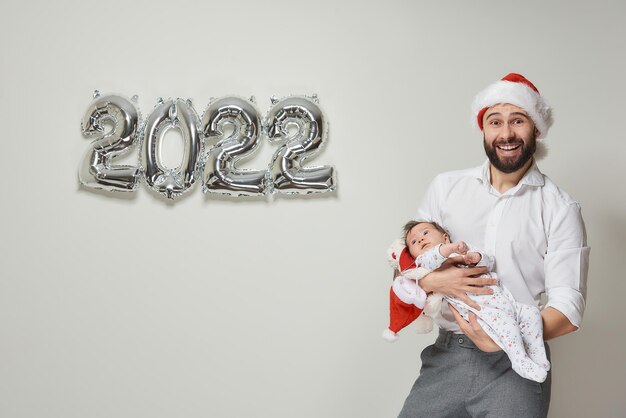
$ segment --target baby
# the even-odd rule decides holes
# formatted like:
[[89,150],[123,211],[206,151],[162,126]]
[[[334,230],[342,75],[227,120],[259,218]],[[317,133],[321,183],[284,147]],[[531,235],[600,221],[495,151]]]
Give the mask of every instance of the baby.
[[[470,249],[465,242],[459,241],[451,243],[447,232],[436,223],[423,221],[411,221],[405,225],[405,249],[392,251],[391,258],[398,260],[397,267],[401,274],[395,278],[391,291],[391,304],[390,309],[391,325],[383,334],[386,339],[393,340],[397,338],[396,333],[416,317],[420,330],[427,332],[432,328],[432,319],[422,314],[435,315],[439,312],[443,298],[451,305],[468,321],[468,311],[475,313],[478,321],[487,334],[504,350],[511,360],[512,368],[522,377],[542,383],[546,378],[550,365],[547,359],[543,340],[542,317],[537,307],[518,303],[503,285],[490,286],[494,293],[490,295],[467,295],[475,302],[481,306],[481,310],[476,310],[458,299],[436,294],[426,297],[425,292],[417,285],[419,280],[433,270],[439,268],[448,257],[462,256],[466,265],[486,266],[489,270],[488,277],[496,277],[492,271],[494,264],[493,258]],[[398,323],[398,312],[404,318]]]

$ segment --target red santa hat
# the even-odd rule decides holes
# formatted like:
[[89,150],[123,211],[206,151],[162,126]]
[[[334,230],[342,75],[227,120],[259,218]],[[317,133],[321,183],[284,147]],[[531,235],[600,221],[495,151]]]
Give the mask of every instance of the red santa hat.
[[533,121],[540,134],[536,138],[541,138],[545,137],[553,121],[551,108],[540,94],[535,85],[523,76],[516,73],[510,73],[495,83],[489,86],[478,94],[473,101],[471,108],[478,127],[482,130],[483,128],[482,120],[485,112],[490,107],[500,103],[508,103],[519,107],[525,110]]
[[390,324],[388,328],[383,331],[383,338],[389,341],[394,341],[398,338],[397,333],[415,320],[421,315],[423,310],[412,304],[406,303],[399,299],[399,297],[394,293],[393,286],[390,290]]
[[[390,302],[389,306],[390,324],[388,328],[383,331],[383,338],[389,341],[394,341],[398,339],[397,333],[418,318],[424,309],[418,307],[413,304],[402,301],[396,294],[392,285],[390,292]],[[415,262],[405,245],[404,240],[396,240],[390,247],[388,251],[388,260],[393,268],[401,272],[412,268],[416,268]]]

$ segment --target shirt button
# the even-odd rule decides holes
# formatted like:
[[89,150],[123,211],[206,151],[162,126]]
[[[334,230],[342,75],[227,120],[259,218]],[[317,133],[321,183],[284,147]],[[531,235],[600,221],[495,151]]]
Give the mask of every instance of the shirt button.
[[463,338],[459,338],[458,340],[459,344],[463,344],[464,341]]

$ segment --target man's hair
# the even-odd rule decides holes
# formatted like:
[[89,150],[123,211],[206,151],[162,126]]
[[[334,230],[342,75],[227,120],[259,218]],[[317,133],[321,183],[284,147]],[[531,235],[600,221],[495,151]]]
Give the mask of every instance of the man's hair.
[[423,223],[429,224],[433,226],[440,232],[449,236],[449,233],[442,227],[437,223],[432,221],[424,220],[411,220],[405,224],[403,229],[404,235],[405,244],[406,244],[406,240],[409,232],[416,226],[420,224],[425,224]]

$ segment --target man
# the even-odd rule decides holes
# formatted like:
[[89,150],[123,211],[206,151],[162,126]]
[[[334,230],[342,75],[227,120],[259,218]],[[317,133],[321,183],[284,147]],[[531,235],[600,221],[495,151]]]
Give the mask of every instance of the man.
[[[534,157],[537,140],[545,137],[552,123],[551,110],[535,86],[520,74],[509,74],[477,95],[472,106],[478,127],[482,130],[487,161],[479,168],[440,174],[434,179],[418,212],[418,218],[437,222],[449,231],[451,241],[462,239],[496,257],[495,272],[518,302],[540,307],[545,341],[577,330],[581,323],[585,304],[589,249],[579,205],[538,170]],[[509,359],[480,326],[472,313],[467,322],[455,311],[445,305],[439,318],[434,318],[441,329],[437,342],[423,351],[421,372],[404,405],[399,417],[546,417],[549,408],[551,375],[541,384],[521,377],[512,370]],[[494,279],[471,277],[484,271],[478,267],[464,269],[451,264],[424,277],[418,284],[427,292],[438,292],[458,298],[476,307],[466,293],[487,294],[491,291],[483,286],[496,283]]]

